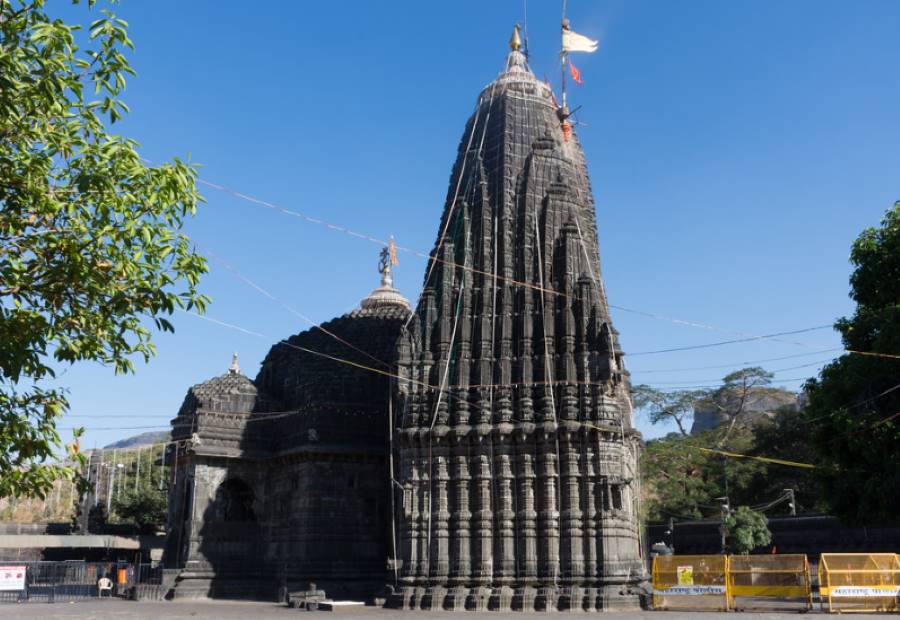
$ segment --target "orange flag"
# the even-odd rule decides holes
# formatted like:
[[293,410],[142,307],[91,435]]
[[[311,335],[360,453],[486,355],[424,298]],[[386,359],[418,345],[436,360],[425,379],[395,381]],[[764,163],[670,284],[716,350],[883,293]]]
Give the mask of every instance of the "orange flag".
[[571,61],[568,62],[571,75],[573,79],[577,84],[582,85],[583,83],[580,72]]
[[399,265],[399,261],[397,257],[395,241],[394,241],[393,236],[390,240],[390,257],[391,265],[394,266]]

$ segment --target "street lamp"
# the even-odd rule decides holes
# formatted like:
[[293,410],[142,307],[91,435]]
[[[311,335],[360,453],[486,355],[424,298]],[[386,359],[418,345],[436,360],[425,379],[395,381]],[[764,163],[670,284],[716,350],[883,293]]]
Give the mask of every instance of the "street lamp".
[[107,515],[109,515],[111,508],[112,495],[115,469],[110,462],[108,466],[105,462],[103,466],[107,466],[109,470],[109,477],[107,491]]
[[721,553],[724,555],[727,549],[726,544],[726,520],[730,512],[729,500],[727,496],[714,498],[717,500],[722,501],[721,512],[721,523],[720,527],[721,543]]
[[796,516],[796,507],[794,491],[793,489],[784,489],[785,494],[787,495],[788,501],[788,505],[790,512],[790,516]]
[[[118,485],[116,489],[116,499],[118,500],[120,495],[121,483],[121,472],[119,481],[120,480]],[[116,464],[116,470],[121,470],[124,468],[124,464],[120,462]]]

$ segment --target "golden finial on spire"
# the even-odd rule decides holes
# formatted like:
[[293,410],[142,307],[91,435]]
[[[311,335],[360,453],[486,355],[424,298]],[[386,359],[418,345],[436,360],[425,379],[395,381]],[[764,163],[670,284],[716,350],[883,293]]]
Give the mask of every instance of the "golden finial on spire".
[[519,32],[519,28],[518,24],[515,24],[513,32],[509,44],[510,49],[514,51],[521,51],[521,41]]

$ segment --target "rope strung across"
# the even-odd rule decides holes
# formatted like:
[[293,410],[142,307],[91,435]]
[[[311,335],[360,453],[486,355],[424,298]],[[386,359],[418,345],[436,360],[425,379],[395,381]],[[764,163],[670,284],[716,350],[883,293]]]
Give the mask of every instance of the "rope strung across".
[[[343,233],[384,246],[389,246],[390,242],[373,236],[356,232],[343,226],[275,205],[269,202],[198,177],[198,182],[207,186],[245,201]],[[716,326],[696,321],[685,320],[613,304],[608,304],[611,308],[649,318],[708,330],[747,336],[752,336],[746,332]],[[441,263],[452,267],[466,269],[474,273],[491,276],[489,272],[450,261],[414,248],[396,244],[395,249],[429,261],[429,266],[425,281],[426,287],[430,279],[435,263]],[[514,285],[540,290],[553,295],[566,297],[566,293],[542,288],[537,285],[497,274],[497,278]],[[800,346],[815,346],[807,343],[777,340]],[[459,183],[451,206],[451,212],[455,207]],[[446,221],[438,243],[442,243],[446,230]],[[467,150],[471,143],[472,132],[467,146]],[[476,124],[473,122],[473,133]],[[144,159],[148,163],[154,162]]]
[[[283,208],[266,201],[198,177],[198,182],[214,189],[227,193],[240,199],[270,209],[362,239],[385,246],[389,246],[389,241],[353,231],[345,227],[327,222],[302,213]],[[609,304],[611,308],[657,320],[739,335],[747,335],[747,333],[694,321],[685,320],[617,305]],[[493,275],[488,272],[447,261],[418,250],[400,245],[395,245],[396,249],[428,260],[430,263],[425,282],[427,284],[435,263],[439,262],[485,275]],[[808,347],[815,346],[807,343],[777,339],[781,335],[790,335],[803,330],[763,336],[750,336],[747,341],[756,340],[770,340]],[[844,349],[846,353],[896,359],[900,359],[900,355]],[[518,286],[541,289],[534,284],[495,274],[497,278]],[[724,343],[712,343],[695,347],[700,348],[723,345],[741,341],[728,341]],[[563,293],[551,290],[542,290],[550,294],[567,296]],[[473,127],[468,145],[470,146],[476,123],[473,122]],[[641,355],[669,351],[640,352]],[[153,164],[151,160],[142,157],[145,162]],[[445,226],[439,241],[443,241]],[[455,206],[456,192],[451,209]],[[686,347],[674,350],[688,350]]]
[[[664,350],[633,353],[629,356],[654,354],[705,348],[758,340],[768,340],[808,347],[818,347],[808,343],[779,339],[780,336],[797,334],[832,327],[831,325],[823,325],[802,329],[757,336],[741,331],[724,328],[695,321],[690,321],[634,309],[614,304],[607,304],[610,308],[658,320],[715,331],[748,336],[746,338]],[[396,244],[396,249],[426,259],[430,262],[426,284],[430,278],[435,262],[497,279],[518,286],[529,288],[556,296],[569,297],[564,293],[537,285],[454,262],[411,248]],[[355,237],[365,239],[384,246],[389,246],[389,241],[361,234],[316,218],[282,208],[267,202],[204,180],[197,179],[202,183],[253,203],[288,214],[293,215],[310,222],[324,225],[330,229],[346,232]],[[900,359],[900,355],[844,349],[839,349],[846,353],[894,359]],[[815,352],[827,352],[835,349],[821,349]],[[459,194],[455,194],[453,206]],[[310,322],[309,318],[301,317]]]

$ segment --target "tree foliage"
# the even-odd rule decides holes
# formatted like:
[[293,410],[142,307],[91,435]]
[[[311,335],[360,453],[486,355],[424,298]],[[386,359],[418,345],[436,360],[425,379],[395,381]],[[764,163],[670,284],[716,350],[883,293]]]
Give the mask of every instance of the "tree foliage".
[[726,533],[726,542],[729,551],[733,553],[748,554],[756,548],[769,545],[772,540],[771,533],[768,528],[768,521],[764,514],[753,510],[747,506],[740,506],[735,510],[729,512],[724,521]]
[[[829,512],[824,499],[824,490],[814,470],[771,463],[763,463],[760,475],[755,477],[737,500],[745,503],[760,504],[777,497],[786,489],[794,490],[795,509],[797,514]],[[750,455],[769,457],[802,463],[816,464],[821,462],[820,455],[810,441],[809,430],[804,414],[793,407],[783,407],[776,411],[773,419],[757,425],[753,428],[754,440]],[[771,509],[768,514],[790,514],[790,509],[785,501]]]
[[666,391],[655,389],[648,385],[643,384],[633,387],[634,407],[647,411],[652,425],[668,421],[674,422],[682,436],[688,436],[687,422],[692,418],[695,402],[709,395],[704,391]]
[[[93,361],[112,366],[117,373],[134,371],[133,358],[149,359],[155,352],[150,329],[173,331],[168,317],[177,308],[204,308],[207,300],[196,288],[207,263],[178,231],[199,203],[194,168],[180,160],[154,167],[144,165],[134,141],[111,133],[109,128],[129,110],[120,97],[132,69],[123,52],[133,47],[124,22],[105,10],[85,30],[47,15],[43,0],[1,0],[0,9],[0,269],[0,495],[44,495],[58,476],[73,477],[76,467],[49,464],[63,444],[55,425],[68,406],[64,389],[45,387],[60,364]],[[77,453],[77,439],[70,449]]]
[[[721,427],[689,436],[673,433],[661,438],[648,441],[641,462],[645,494],[644,508],[649,520],[664,520],[669,518],[692,519],[718,516],[722,497],[728,496],[731,500],[756,502],[747,491],[765,470],[765,466],[756,460],[729,459],[713,452],[721,440],[725,428]],[[745,427],[739,427],[732,433],[730,449],[741,452],[751,451],[753,444],[753,432]]]
[[[857,304],[854,315],[837,320],[835,327],[841,334],[845,349],[856,352],[845,354],[824,368],[818,378],[807,383],[809,402],[805,412],[806,422],[823,464],[818,470],[823,485],[828,491],[825,498],[832,512],[848,520],[860,522],[900,521],[896,497],[900,482],[897,448],[900,443],[900,374],[900,309],[900,201],[888,210],[879,227],[866,229],[853,244],[850,260],[854,268],[850,281],[850,296]],[[870,353],[883,354],[889,357],[881,357]]]
[[168,502],[166,489],[161,489],[150,481],[143,480],[135,487],[129,485],[121,495],[113,501],[113,510],[122,521],[136,523],[143,533],[149,533],[162,526],[166,523]]
[[[680,431],[648,442],[642,460],[646,515],[650,519],[718,517],[722,498],[727,496],[732,504],[764,506],[783,496],[785,489],[794,489],[798,510],[814,510],[821,507],[821,488],[809,469],[797,469],[750,459],[731,458],[716,452],[721,450],[753,456],[759,455],[804,462],[816,462],[816,456],[808,445],[806,428],[799,413],[794,407],[782,407],[771,417],[752,417],[761,399],[784,401],[785,391],[769,387],[772,374],[759,367],[749,367],[725,375],[720,386],[706,390],[665,392],[642,384],[634,389],[635,406],[649,412],[653,424],[674,420]],[[718,426],[702,432],[686,433],[686,424],[693,412],[693,407],[703,407],[717,412]],[[771,506],[772,511],[788,512],[785,502]]]
[[759,367],[748,367],[730,373],[723,378],[722,385],[709,393],[705,401],[716,409],[727,426],[719,439],[719,446],[726,447],[737,423],[744,423],[754,403],[766,395],[765,387],[771,383],[773,374]]

